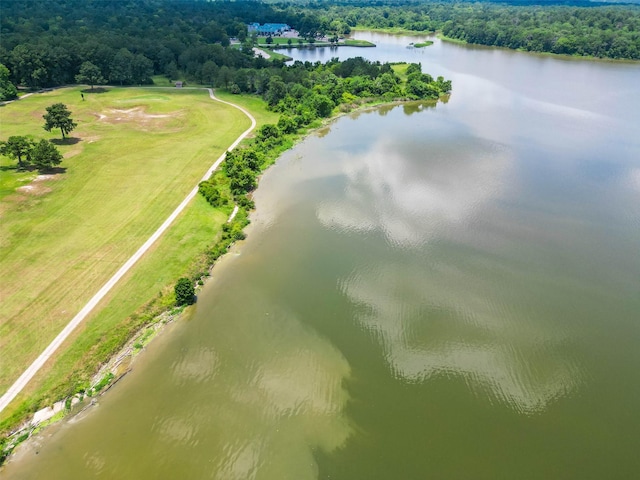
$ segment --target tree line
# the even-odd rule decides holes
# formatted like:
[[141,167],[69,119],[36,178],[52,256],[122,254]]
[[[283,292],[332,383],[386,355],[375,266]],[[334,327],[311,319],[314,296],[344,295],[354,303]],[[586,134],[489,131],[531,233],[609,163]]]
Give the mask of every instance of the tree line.
[[[199,83],[242,86],[243,80],[234,81],[239,69],[265,69],[271,62],[254,56],[246,24],[253,21],[287,23],[309,39],[326,34],[333,37],[349,33],[352,27],[382,28],[399,28],[420,32],[442,31],[446,36],[474,43],[537,51],[614,58],[640,59],[640,8],[632,6],[515,6],[501,4],[429,1],[420,3],[378,2],[373,6],[346,4],[338,5],[328,2],[267,4],[253,1],[211,2],[192,0],[121,0],[114,2],[95,0],[5,0],[0,18],[0,65],[0,94],[4,100],[15,97],[17,84],[31,89],[69,84],[83,78],[90,84],[138,85],[150,83],[153,75],[166,75],[170,80],[180,76]],[[238,44],[231,46],[231,39],[237,39]]]
[[0,28],[2,39],[0,50],[0,63],[9,68],[9,82],[31,88],[49,87],[73,83],[81,72],[81,67],[88,62],[95,67],[93,76],[115,85],[130,85],[149,84],[154,74],[163,74],[175,79],[179,72],[196,81],[211,77],[211,66],[203,71],[204,64],[209,61],[217,67],[240,68],[264,66],[265,60],[255,58],[250,48],[230,47],[230,38],[237,38],[241,43],[247,40],[247,23],[251,21],[300,23],[302,27],[313,30],[303,15],[297,16],[258,2],[213,2],[169,0],[120,0],[116,2],[83,0],[53,0],[46,2],[34,0],[6,0],[3,4]]
[[516,5],[482,2],[445,2],[441,1],[411,2],[395,2],[388,0],[376,2],[375,7],[363,2],[342,2],[338,5],[332,1],[315,2],[300,10],[314,13],[320,17],[323,26],[341,25],[343,30],[358,27],[378,29],[401,29],[419,32],[430,32],[441,31],[445,36],[475,44],[504,47],[529,51],[620,59],[640,59],[640,5],[609,5],[581,2],[577,5],[552,5],[523,1]]

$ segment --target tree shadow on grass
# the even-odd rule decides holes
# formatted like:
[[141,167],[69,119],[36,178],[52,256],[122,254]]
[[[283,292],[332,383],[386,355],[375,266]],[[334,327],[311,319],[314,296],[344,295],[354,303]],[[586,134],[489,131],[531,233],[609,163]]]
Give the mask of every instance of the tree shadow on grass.
[[104,93],[109,91],[109,89],[105,87],[94,87],[93,89],[89,88],[81,90],[82,93],[87,94],[97,94]]
[[68,137],[64,139],[52,139],[49,141],[55,145],[74,145],[80,142],[81,140],[80,138],[76,137]]
[[51,167],[49,168],[43,168],[38,170],[40,174],[54,175],[61,174],[65,173],[67,169],[66,167]]
[[27,165],[20,167],[17,165],[4,165],[0,167],[0,171],[28,172],[37,171],[42,174],[50,174],[52,175],[65,173],[67,169],[66,167],[54,167],[38,169],[35,165]]

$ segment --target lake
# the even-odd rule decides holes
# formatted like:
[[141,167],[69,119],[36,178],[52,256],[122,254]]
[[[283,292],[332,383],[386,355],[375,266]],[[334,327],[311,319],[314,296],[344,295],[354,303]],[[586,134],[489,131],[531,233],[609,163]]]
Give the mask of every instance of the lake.
[[131,479],[462,479],[634,478],[640,469],[640,163],[640,65],[558,58],[440,42],[424,49],[406,48],[418,38],[360,32],[355,37],[375,42],[378,47],[292,50],[290,56],[312,61],[361,56],[375,60],[420,62],[425,72],[453,80],[453,93],[447,102],[385,106],[342,117],[284,154],[261,180],[248,237],[216,266],[191,316],[172,325],[135,361],[134,370],[87,412],[46,430],[36,441],[27,443],[0,474],[0,478]]

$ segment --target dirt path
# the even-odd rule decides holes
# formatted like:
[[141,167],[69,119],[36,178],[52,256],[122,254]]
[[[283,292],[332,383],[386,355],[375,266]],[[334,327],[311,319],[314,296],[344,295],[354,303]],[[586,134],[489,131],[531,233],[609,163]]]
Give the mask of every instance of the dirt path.
[[[153,244],[168,228],[198,192],[198,184],[193,189],[156,231],[151,236],[127,261],[88,302],[38,357],[22,374],[0,399],[0,413],[17,396],[39,370],[51,357],[60,346],[101,300],[146,252]],[[251,126],[240,135],[228,149],[233,150],[256,126],[256,120],[247,110],[235,104],[218,99],[212,89],[207,89],[212,100],[231,106],[243,112],[251,121]],[[209,178],[225,158],[226,152],[224,152],[209,169],[202,178],[201,181]]]
[[265,59],[267,59],[271,58],[271,55],[264,50],[256,47],[253,47],[253,50],[256,55],[261,57]]

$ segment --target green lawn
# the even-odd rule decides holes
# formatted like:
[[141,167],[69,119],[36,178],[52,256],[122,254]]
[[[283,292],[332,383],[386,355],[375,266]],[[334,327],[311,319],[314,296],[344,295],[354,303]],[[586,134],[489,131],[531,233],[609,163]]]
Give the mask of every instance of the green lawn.
[[391,65],[392,69],[396,75],[400,78],[402,82],[406,82],[407,80],[407,76],[406,72],[408,68],[409,64],[405,63],[397,63]]
[[[288,41],[291,40],[293,46],[298,44],[298,39],[296,38],[272,37],[272,41],[270,44],[266,41],[268,37],[257,37],[257,43],[261,45],[288,45]],[[305,44],[309,42],[304,41]]]
[[[72,141],[59,147],[66,157],[62,164],[66,171],[51,178],[31,183],[32,191],[15,191],[16,186],[25,185],[34,174],[0,169],[3,196],[0,200],[0,270],[2,277],[0,288],[0,392],[5,390],[105,282],[163,221],[194,186],[212,163],[249,125],[249,120],[239,110],[211,101],[205,91],[143,88],[109,89],[102,93],[85,93],[83,102],[77,87],[31,96],[0,109],[2,124],[1,136],[32,134],[37,138],[57,138],[60,132],[46,133],[41,126],[45,107],[56,102],[66,103],[79,125],[71,134]],[[216,212],[198,197],[159,243],[114,290],[55,361],[50,363],[14,404],[59,383],[70,367],[95,362],[100,354],[99,340],[106,342],[122,325],[126,317],[182,274],[196,255],[212,240],[225,218],[225,212]],[[277,115],[265,111],[262,100],[230,95],[220,95],[258,112],[258,122],[277,121]],[[10,407],[2,415],[3,420],[12,413]]]
[[[170,291],[178,278],[187,274],[193,262],[207,246],[211,245],[220,232],[221,226],[227,220],[229,212],[213,209],[199,194],[172,226],[99,305],[94,312],[63,346],[54,357],[16,399],[0,418],[0,425],[13,414],[28,411],[34,402],[44,398],[43,405],[54,402],[73,391],[76,384],[84,382],[94,373],[97,367],[107,359],[148,320],[145,315],[133,314],[160,293]],[[167,295],[165,299],[172,299],[171,295]]]

